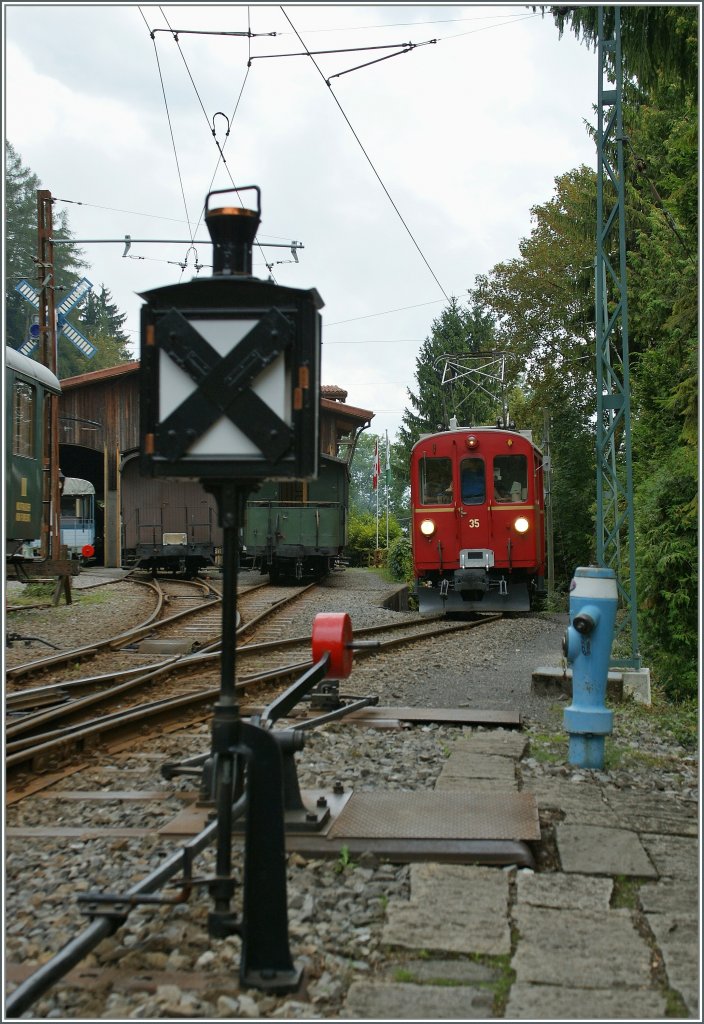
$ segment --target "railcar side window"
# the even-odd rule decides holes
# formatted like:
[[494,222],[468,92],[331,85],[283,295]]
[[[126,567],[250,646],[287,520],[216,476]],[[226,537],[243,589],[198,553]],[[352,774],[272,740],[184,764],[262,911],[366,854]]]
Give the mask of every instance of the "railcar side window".
[[422,504],[448,504],[452,502],[452,461],[448,458],[433,458],[425,457],[419,461],[419,480],[421,500]]
[[461,488],[461,495],[463,504],[483,504],[486,498],[484,463],[482,458],[473,457],[462,460],[460,468]]
[[500,503],[519,503],[527,500],[528,492],[528,479],[527,460],[526,455],[516,455],[496,456],[493,463],[494,477],[494,496],[496,501]]
[[32,385],[22,381],[15,381],[14,392],[13,455],[28,457],[34,457],[34,430],[36,390]]

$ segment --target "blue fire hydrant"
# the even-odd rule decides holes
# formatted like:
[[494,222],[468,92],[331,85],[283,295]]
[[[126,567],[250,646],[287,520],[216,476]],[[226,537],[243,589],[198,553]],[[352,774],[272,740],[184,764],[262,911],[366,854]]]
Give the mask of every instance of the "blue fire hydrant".
[[570,737],[568,755],[569,763],[585,768],[603,769],[605,736],[612,733],[613,713],[604,706],[618,600],[616,577],[612,569],[595,566],[577,568],[570,586],[570,624],[563,639],[563,653],[572,666],[572,705],[564,710],[563,724]]

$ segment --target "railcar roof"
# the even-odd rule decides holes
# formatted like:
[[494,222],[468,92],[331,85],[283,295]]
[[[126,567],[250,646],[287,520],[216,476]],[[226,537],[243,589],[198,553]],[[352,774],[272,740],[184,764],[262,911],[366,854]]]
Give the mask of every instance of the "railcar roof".
[[452,434],[482,433],[519,435],[529,441],[534,447],[538,447],[533,442],[532,436],[533,434],[532,430],[519,430],[507,428],[501,428],[493,426],[481,426],[479,427],[460,427],[444,429],[432,432],[421,434],[417,444],[429,438],[434,438],[441,437]]
[[57,377],[44,365],[20,353],[10,346],[6,346],[6,366],[36,381],[55,394],[61,394],[61,385]]
[[69,477],[64,480],[62,491],[63,496],[90,494],[95,494],[95,487],[91,482],[80,478],[73,478]]

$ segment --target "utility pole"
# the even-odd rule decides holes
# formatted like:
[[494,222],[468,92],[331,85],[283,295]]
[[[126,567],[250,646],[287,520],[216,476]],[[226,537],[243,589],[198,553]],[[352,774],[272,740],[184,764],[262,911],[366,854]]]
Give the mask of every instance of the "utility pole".
[[[38,239],[37,262],[39,302],[38,314],[39,318],[40,360],[54,375],[58,376],[57,329],[55,299],[56,287],[54,259],[52,197],[48,190],[37,190],[38,219]],[[59,396],[50,395],[45,399],[48,403],[44,437],[44,486],[41,552],[43,556],[55,559],[60,558],[60,517],[58,404]]]

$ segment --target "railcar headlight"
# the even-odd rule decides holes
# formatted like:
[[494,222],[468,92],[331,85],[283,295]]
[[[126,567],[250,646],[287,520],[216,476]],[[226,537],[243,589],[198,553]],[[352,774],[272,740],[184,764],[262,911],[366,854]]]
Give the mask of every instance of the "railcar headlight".
[[435,522],[429,519],[425,519],[421,521],[419,528],[423,535],[427,537],[431,537],[435,531]]
[[530,524],[526,517],[521,516],[516,519],[514,523],[515,528],[518,533],[523,534],[529,530]]

